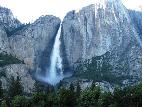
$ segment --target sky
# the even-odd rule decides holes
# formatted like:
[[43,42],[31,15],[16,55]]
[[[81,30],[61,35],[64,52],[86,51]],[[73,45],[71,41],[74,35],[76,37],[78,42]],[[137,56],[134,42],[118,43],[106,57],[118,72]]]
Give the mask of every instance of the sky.
[[[98,0],[0,0],[0,6],[9,8],[10,9],[11,9],[15,17],[20,20],[20,21],[24,23],[33,22],[40,16],[43,15],[54,15],[61,18],[62,19],[66,14],[68,12],[72,10],[78,10],[85,6],[95,3],[93,2]],[[142,0],[123,0],[123,3],[127,8],[136,9],[136,8],[141,6],[142,9]]]

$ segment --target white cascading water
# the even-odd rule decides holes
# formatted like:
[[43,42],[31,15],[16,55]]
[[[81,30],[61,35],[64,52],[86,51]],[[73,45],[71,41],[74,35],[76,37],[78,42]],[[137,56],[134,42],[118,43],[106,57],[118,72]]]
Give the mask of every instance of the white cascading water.
[[45,72],[47,72],[46,75],[46,81],[51,84],[53,85],[57,83],[61,80],[63,79],[62,64],[62,60],[60,56],[60,40],[61,26],[58,31],[57,35],[55,39],[55,41],[52,52],[50,60],[51,64],[50,62],[50,66],[49,69]]
[[60,43],[61,45],[60,39],[61,29],[61,25],[56,36],[54,44],[51,55],[50,60],[50,65],[47,69],[46,71],[46,75],[43,76],[39,74],[36,74],[36,78],[40,81],[51,84],[51,85],[55,85],[60,82],[60,80],[64,79],[63,78],[69,77],[73,74],[71,72],[67,72],[66,70],[66,74],[63,74],[62,65],[62,59],[60,55]]
[[36,78],[41,81],[47,83],[48,83],[52,85],[56,85],[58,82],[64,78],[62,67],[62,58],[60,56],[60,40],[61,26],[58,31],[57,35],[55,39],[54,45],[52,51],[50,59],[50,65],[47,69],[46,74],[43,76],[39,75],[41,74],[36,74]]

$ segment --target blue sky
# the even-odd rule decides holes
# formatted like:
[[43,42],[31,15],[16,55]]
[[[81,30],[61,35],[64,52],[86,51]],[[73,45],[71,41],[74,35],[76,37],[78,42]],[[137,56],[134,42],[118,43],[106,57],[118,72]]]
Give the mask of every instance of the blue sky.
[[[50,14],[57,16],[61,18],[63,18],[68,11],[73,10],[77,10],[83,7],[93,3],[99,0],[0,0],[0,5],[4,7],[10,8],[15,16],[16,17],[22,22],[29,23],[27,22],[32,22],[38,18],[39,16],[44,15],[52,15]],[[124,5],[128,8],[136,9],[140,5],[142,5],[142,0],[123,0]]]

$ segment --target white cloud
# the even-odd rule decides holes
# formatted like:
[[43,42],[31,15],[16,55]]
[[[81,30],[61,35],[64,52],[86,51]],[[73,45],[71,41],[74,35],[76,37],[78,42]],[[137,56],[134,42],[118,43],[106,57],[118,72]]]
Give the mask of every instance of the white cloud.
[[[97,0],[0,0],[0,5],[11,9],[14,14],[20,21],[25,22],[33,21],[39,17],[39,16],[44,15],[53,15],[57,16],[61,18],[63,18],[68,11],[75,9],[75,10],[88,5],[93,3],[95,1],[99,1]],[[125,0],[124,4],[128,6],[129,7],[133,7],[140,3],[142,4],[141,0]]]
[[123,0],[123,3],[127,8],[136,10],[140,10],[141,9],[140,6],[142,6],[142,0]]

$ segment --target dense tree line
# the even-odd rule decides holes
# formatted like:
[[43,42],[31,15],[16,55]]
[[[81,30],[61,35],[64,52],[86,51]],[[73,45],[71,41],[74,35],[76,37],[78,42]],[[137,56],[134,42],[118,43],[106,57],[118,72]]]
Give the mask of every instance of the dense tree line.
[[3,90],[1,82],[0,83],[0,107],[142,107],[142,85],[141,83],[137,85],[130,87],[125,88],[123,89],[119,88],[115,88],[114,91],[115,92],[104,92],[97,86],[93,83],[91,87],[84,90],[81,90],[80,84],[78,82],[75,86],[72,82],[68,88],[65,88],[62,83],[62,82],[59,83],[57,88],[55,89],[51,86],[45,86],[41,84],[38,82],[35,83],[35,86],[34,93],[28,96],[23,93],[23,88],[21,84],[21,81],[19,77],[15,78],[11,77],[10,81],[9,82],[9,86],[8,91]]

